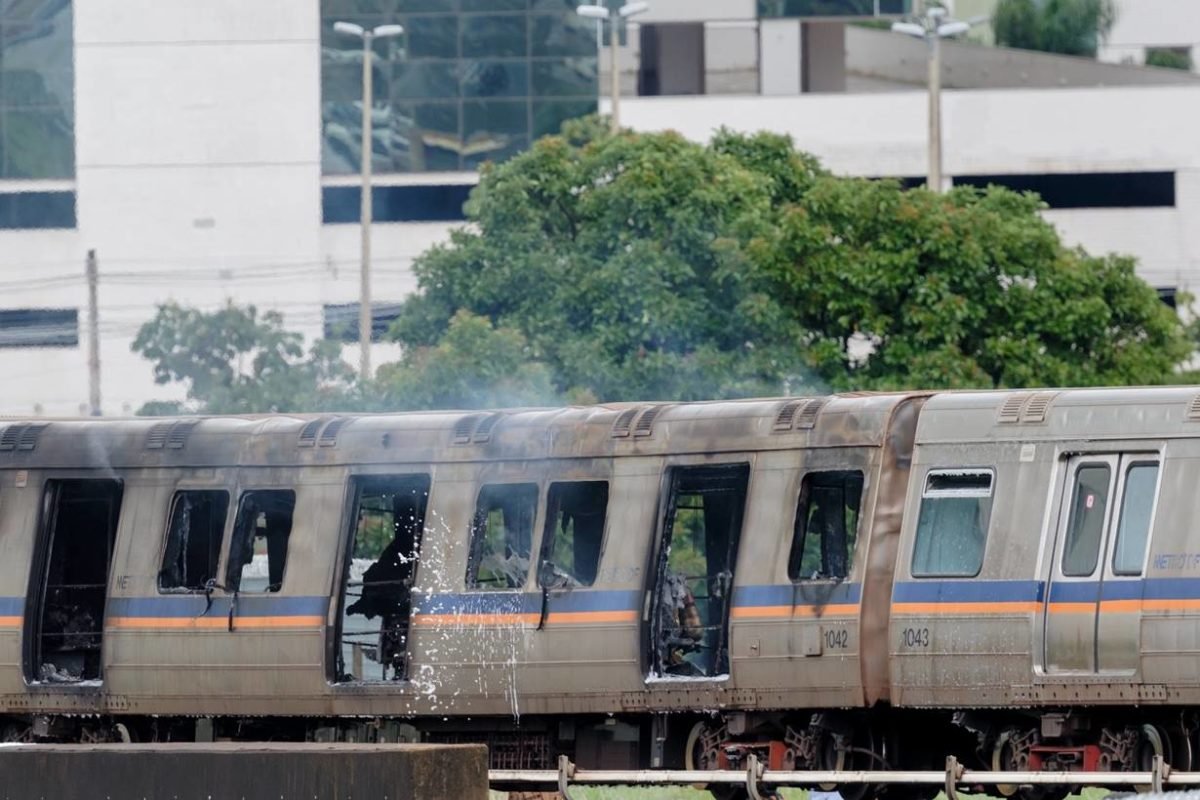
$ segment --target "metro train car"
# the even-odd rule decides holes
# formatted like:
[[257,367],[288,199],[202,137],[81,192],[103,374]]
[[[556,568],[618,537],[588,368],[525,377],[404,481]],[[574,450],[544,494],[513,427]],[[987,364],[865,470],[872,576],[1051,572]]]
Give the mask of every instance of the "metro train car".
[[487,742],[496,768],[549,768],[562,753],[583,767],[737,768],[751,751],[772,769],[929,768],[953,753],[966,763],[1000,769],[1139,769],[1155,754],[1190,769],[1200,680],[1200,546],[1189,544],[1200,443],[1200,396],[1194,388],[998,392],[851,394],[829,397],[528,410],[236,418],[10,421],[0,431],[0,735],[8,741],[350,740]]

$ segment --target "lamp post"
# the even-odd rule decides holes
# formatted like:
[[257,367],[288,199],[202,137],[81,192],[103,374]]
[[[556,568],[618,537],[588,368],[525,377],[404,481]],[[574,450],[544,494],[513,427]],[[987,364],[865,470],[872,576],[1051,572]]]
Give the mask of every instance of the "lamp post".
[[942,135],[941,112],[941,39],[960,35],[968,31],[972,25],[985,19],[962,21],[950,19],[945,8],[934,6],[928,8],[922,20],[918,22],[894,22],[891,31],[923,39],[928,46],[928,92],[929,98],[928,121],[928,166],[927,187],[934,192],[942,192]]
[[609,38],[611,58],[611,86],[610,95],[611,105],[610,126],[614,134],[620,130],[619,115],[620,89],[620,79],[618,41],[618,27],[620,22],[647,11],[650,7],[648,2],[628,2],[618,8],[610,9],[598,4],[577,6],[577,12],[580,16],[598,21],[609,20],[610,25]]
[[397,24],[381,25],[369,30],[353,23],[339,21],[334,23],[333,29],[339,33],[360,37],[363,48],[362,96],[361,189],[360,219],[361,233],[361,272],[359,321],[360,367],[360,380],[367,380],[372,376],[370,351],[373,324],[370,281],[371,243],[370,231],[373,215],[371,185],[373,148],[372,143],[373,78],[372,67],[372,46],[375,39],[402,35],[403,27]]

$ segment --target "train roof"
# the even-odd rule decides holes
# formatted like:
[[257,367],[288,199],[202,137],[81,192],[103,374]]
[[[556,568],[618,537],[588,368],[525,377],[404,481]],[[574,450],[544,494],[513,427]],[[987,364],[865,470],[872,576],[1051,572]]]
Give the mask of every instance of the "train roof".
[[419,412],[362,415],[350,414],[157,418],[13,420],[0,422],[0,468],[129,468],[167,466],[258,466],[611,457],[676,453],[709,453],[812,447],[866,446],[882,444],[894,409],[914,394],[878,394],[862,393],[816,397],[677,403],[641,403],[543,409],[513,409],[497,411]]
[[918,424],[917,443],[1021,440],[1165,438],[1200,436],[1200,387],[1132,387],[1128,388],[1048,389],[1014,391],[956,392],[936,394],[925,405]]

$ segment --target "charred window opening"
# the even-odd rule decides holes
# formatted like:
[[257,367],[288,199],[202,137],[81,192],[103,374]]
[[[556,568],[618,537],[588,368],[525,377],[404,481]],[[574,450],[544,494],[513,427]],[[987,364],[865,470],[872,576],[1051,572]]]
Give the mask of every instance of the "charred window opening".
[[230,495],[225,490],[187,490],[177,492],[174,497],[162,567],[159,574],[158,584],[160,591],[203,591],[210,580],[216,579]]
[[108,577],[118,524],[123,489],[120,480],[50,480],[47,484],[43,500],[38,569],[31,584],[36,592],[30,607],[37,613],[30,621],[35,629],[27,640],[33,648],[27,660],[27,676],[31,681],[52,682],[77,682],[101,679],[102,668],[102,640]]
[[652,618],[652,675],[705,678],[718,677],[728,672],[728,617],[738,543],[740,537],[749,476],[747,464],[673,469],[656,582],[656,611]]
[[913,577],[971,577],[978,574],[982,566],[992,503],[993,476],[991,470],[942,470],[928,473],[920,508],[911,569]]
[[479,495],[471,531],[471,543],[466,580],[469,589],[496,590],[519,589],[524,585],[529,568],[532,542],[532,532],[538,497],[537,484],[491,484],[483,487]]
[[295,492],[290,490],[251,490],[241,495],[232,537],[226,583],[227,589],[232,592],[252,593],[257,592],[278,592],[282,587],[295,506]]
[[413,587],[415,583],[431,480],[427,475],[363,477],[357,480],[351,551],[344,577],[343,606],[337,656],[337,678],[342,681],[404,680],[407,676],[407,658]]
[[[548,492],[546,523],[546,531],[543,537],[542,563],[548,566],[546,576],[559,586],[591,586],[596,579],[601,553],[609,494],[609,483],[600,481],[553,483]],[[544,577],[542,585],[551,585]]]
[[794,536],[788,564],[788,575],[793,580],[838,580],[848,578],[852,568],[865,478],[861,471],[830,471],[807,474],[803,479],[794,526]]

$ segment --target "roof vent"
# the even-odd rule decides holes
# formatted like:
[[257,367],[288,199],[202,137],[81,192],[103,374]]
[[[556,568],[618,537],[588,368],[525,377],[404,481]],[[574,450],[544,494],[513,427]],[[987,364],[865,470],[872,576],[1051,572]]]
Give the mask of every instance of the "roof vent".
[[176,422],[169,431],[166,442],[166,447],[170,449],[183,449],[187,443],[193,429],[199,422],[195,420],[189,420]]
[[795,429],[814,429],[819,415],[824,406],[828,403],[829,398],[825,397],[820,397],[807,400],[797,413],[795,419]]
[[1200,421],[1200,394],[1198,394],[1188,404],[1186,412],[1186,419],[1189,421]]
[[634,407],[626,409],[620,413],[613,425],[611,436],[615,438],[622,438],[629,437],[634,418],[640,410],[640,407]]
[[165,445],[169,433],[175,422],[171,421],[155,423],[148,432],[145,444],[145,449],[162,449]]
[[1025,391],[1020,393],[1010,394],[1005,400],[998,413],[997,422],[1001,424],[1014,424],[1021,421],[1021,411],[1026,401],[1031,395]]
[[319,446],[324,447],[332,447],[336,445],[339,432],[351,419],[344,417],[335,417],[326,424],[321,430],[318,442]]
[[476,443],[485,443],[490,441],[493,430],[501,419],[503,415],[499,413],[494,413],[484,418],[475,429],[471,440]]
[[14,424],[6,427],[0,437],[0,451],[11,451],[15,449],[23,426],[19,424]]
[[39,438],[42,431],[48,427],[48,423],[38,423],[25,426],[20,433],[17,446],[17,450],[30,451],[35,449]]
[[465,444],[470,442],[472,434],[476,426],[482,415],[476,414],[472,414],[460,418],[454,425],[453,434],[453,444]]
[[653,424],[658,415],[668,407],[667,405],[657,405],[647,408],[638,418],[632,434],[636,437],[650,437],[653,433]]
[[1057,396],[1057,392],[1038,392],[1033,394],[1023,408],[1021,418],[1021,423],[1041,423],[1045,422],[1047,414],[1053,399]]
[[302,428],[299,434],[297,444],[298,447],[314,447],[316,443],[318,433],[323,425],[328,421],[328,417],[322,417],[308,422]]
[[805,399],[786,401],[780,408],[775,419],[773,430],[779,432],[791,430],[795,416],[800,406],[808,401]]

